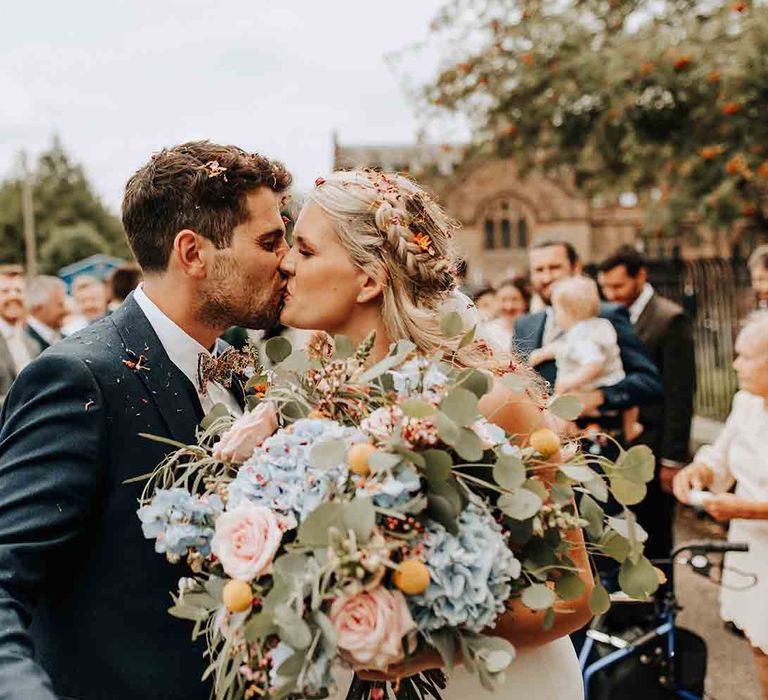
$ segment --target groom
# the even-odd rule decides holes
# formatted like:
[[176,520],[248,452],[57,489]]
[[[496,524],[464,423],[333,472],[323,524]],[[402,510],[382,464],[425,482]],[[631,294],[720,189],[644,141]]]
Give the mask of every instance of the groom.
[[114,314],[48,350],[21,373],[2,408],[0,436],[0,697],[4,700],[53,700],[58,697],[88,700],[207,700],[211,688],[200,680],[206,666],[201,645],[190,642],[190,624],[166,614],[184,565],[172,566],[143,537],[135,512],[143,484],[123,482],[151,471],[171,448],[138,436],[144,432],[190,444],[202,414],[219,401],[241,411],[242,390],[198,378],[198,355],[216,350],[218,336],[231,325],[265,329],[277,320],[285,285],[277,267],[287,250],[279,204],[292,179],[281,164],[231,146],[194,141],[158,153],[128,181],[123,202],[123,225],[146,281]]

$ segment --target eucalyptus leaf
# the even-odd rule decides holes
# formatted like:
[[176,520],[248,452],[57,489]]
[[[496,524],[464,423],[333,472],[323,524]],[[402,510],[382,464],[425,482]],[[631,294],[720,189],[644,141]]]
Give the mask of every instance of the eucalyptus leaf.
[[298,678],[306,660],[306,653],[302,652],[296,652],[289,657],[277,668],[277,674],[282,678]]
[[343,515],[344,505],[340,503],[330,502],[321,504],[311,512],[307,518],[299,525],[297,536],[300,543],[312,547],[328,546],[328,528],[333,527],[339,527]]
[[655,471],[655,458],[651,449],[645,445],[637,445],[632,447],[627,451],[621,454],[615,465],[615,470],[624,479],[641,484],[645,484],[653,480]]
[[532,610],[543,610],[549,608],[555,603],[556,599],[555,593],[545,584],[535,584],[522,590],[522,603]]
[[597,474],[592,469],[587,466],[570,464],[559,465],[558,469],[569,478],[575,481],[583,483],[595,478],[599,478]]
[[555,591],[558,597],[565,601],[570,601],[579,598],[584,592],[586,588],[586,584],[579,576],[574,573],[565,571],[555,583]]
[[373,473],[378,473],[383,471],[387,471],[392,469],[402,462],[402,456],[399,454],[395,454],[379,450],[377,451],[372,453],[368,459],[368,463]]
[[533,517],[540,509],[542,505],[542,500],[538,495],[527,489],[522,488],[514,490],[510,493],[505,493],[500,496],[498,500],[498,508],[506,515],[511,518],[518,520],[523,520]]
[[301,374],[310,368],[310,360],[304,351],[296,349],[288,357],[281,362],[278,369],[283,372],[292,372]]
[[178,618],[197,622],[198,621],[204,621],[208,618],[210,614],[208,610],[203,609],[196,607],[188,607],[181,604],[171,606],[168,610],[168,613],[172,616]]
[[565,505],[570,503],[574,498],[574,492],[568,485],[555,483],[551,488],[551,495],[554,502],[559,505]]
[[611,605],[609,593],[599,581],[595,581],[595,584],[589,598],[589,604],[591,612],[595,615],[600,615],[605,613],[609,610]]
[[619,574],[619,585],[624,592],[631,597],[640,600],[644,600],[658,589],[659,583],[658,575],[655,569],[649,560],[642,556],[637,563],[634,563],[628,558],[623,562]]
[[434,421],[436,426],[438,435],[443,442],[451,446],[455,445],[459,438],[459,426],[446,415],[442,412],[438,412],[435,417]]
[[542,627],[546,632],[552,629],[554,625],[555,618],[554,607],[548,608],[542,621]]
[[358,379],[359,384],[367,384],[393,369],[399,365],[405,360],[406,354],[389,355],[362,374]]
[[426,461],[421,453],[408,450],[400,445],[396,445],[394,448],[401,457],[415,466],[423,470],[426,466]]
[[643,501],[647,493],[647,488],[645,483],[640,483],[626,479],[621,476],[615,474],[610,477],[610,488],[612,493],[618,502],[626,506],[635,505]]
[[531,383],[531,380],[525,377],[510,372],[502,376],[499,380],[502,385],[509,390],[515,393],[522,393],[528,388]]
[[521,487],[526,479],[526,469],[524,464],[521,459],[513,455],[500,454],[493,469],[493,477],[497,484],[502,487],[508,489],[515,489]]
[[608,531],[603,534],[598,544],[602,547],[602,553],[620,563],[626,560],[629,554],[630,548],[629,541],[618,533],[614,531]]
[[461,316],[457,312],[453,311],[442,316],[440,322],[440,328],[443,334],[447,338],[452,338],[460,334],[464,328]]
[[323,612],[318,610],[314,614],[314,619],[321,632],[323,647],[327,655],[333,657],[337,648],[337,632],[331,620]]
[[502,672],[507,669],[514,659],[514,655],[506,651],[499,650],[495,650],[490,652],[485,656],[484,661],[485,666],[488,672],[492,674],[497,674]]
[[477,326],[473,326],[470,330],[465,333],[460,342],[458,348],[462,349],[466,347],[472,343],[475,339]]
[[324,470],[330,469],[339,466],[345,462],[347,450],[347,444],[342,439],[333,439],[329,440],[325,440],[314,445],[310,451],[309,456],[309,463],[314,468]]
[[376,515],[375,509],[370,498],[358,497],[345,504],[342,519],[344,529],[354,531],[358,542],[365,544],[369,542],[372,533],[375,525]]
[[523,483],[522,488],[531,491],[539,497],[542,502],[544,502],[549,498],[549,493],[543,482],[535,478],[529,478]]
[[483,452],[482,442],[475,432],[467,428],[460,428],[458,438],[454,446],[459,456],[468,462],[476,462],[482,459],[484,450]]
[[430,643],[439,653],[449,672],[453,670],[456,645],[456,636],[454,632],[450,630],[438,630],[430,633]]
[[406,415],[413,418],[424,418],[433,415],[437,412],[437,408],[428,402],[417,399],[409,399],[400,404],[401,408]]
[[555,398],[548,406],[550,412],[562,419],[568,421],[576,420],[581,414],[584,407],[582,403],[576,396],[570,395],[563,395]]
[[275,622],[277,626],[280,639],[294,649],[299,650],[307,649],[312,642],[312,633],[306,621],[292,608],[287,605],[280,605],[275,608],[274,614]]
[[461,426],[468,426],[474,423],[479,418],[478,400],[474,393],[462,388],[458,388],[451,391],[443,400],[440,405],[441,411],[456,423]]
[[428,481],[445,481],[451,474],[453,461],[449,453],[443,450],[434,449],[430,449],[421,453],[425,460],[424,474]]
[[346,359],[355,354],[356,348],[350,339],[346,336],[339,334],[334,336],[334,349],[333,358]]
[[600,506],[587,494],[583,494],[579,506],[580,515],[587,521],[586,531],[589,537],[595,541],[599,539],[603,532],[604,512]]
[[274,560],[273,567],[274,575],[280,578],[287,585],[292,588],[292,583],[298,579],[303,579],[307,571],[308,561],[307,555],[296,553],[286,553]]
[[230,416],[229,410],[224,403],[216,403],[205,416],[200,423],[200,425],[203,430],[208,430],[217,420]]
[[608,488],[603,478],[599,476],[594,476],[596,477],[583,483],[584,488],[600,502],[605,503],[608,501],[609,495]]
[[265,345],[265,351],[268,357],[273,364],[278,364],[291,355],[292,350],[292,346],[289,340],[282,336],[276,336],[268,340]]
[[263,611],[249,618],[244,627],[244,634],[247,641],[252,642],[259,642],[265,639],[276,631],[276,626],[273,613]]
[[463,371],[459,376],[457,382],[461,387],[473,393],[478,399],[489,393],[493,385],[493,377],[487,371],[471,368]]

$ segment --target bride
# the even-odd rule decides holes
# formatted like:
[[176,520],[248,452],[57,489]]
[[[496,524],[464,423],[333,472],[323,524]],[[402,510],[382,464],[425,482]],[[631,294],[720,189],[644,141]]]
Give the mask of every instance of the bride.
[[[443,349],[452,354],[456,348],[440,333],[440,308],[455,287],[450,239],[453,225],[437,204],[418,185],[399,175],[360,170],[334,173],[326,179],[318,179],[294,229],[295,244],[281,265],[288,278],[286,299],[280,322],[288,326],[345,335],[357,344],[375,329],[374,361],[384,356],[393,340],[408,339],[428,355]],[[560,605],[551,630],[542,629],[543,612],[531,612],[517,599],[511,599],[492,633],[507,638],[518,650],[518,657],[508,669],[506,683],[497,694],[519,697],[521,692],[541,700],[579,700],[583,698],[582,683],[575,653],[567,634],[582,627],[590,618],[588,601],[592,580],[581,531],[572,531],[568,538],[572,545],[571,555],[588,587],[581,599]],[[511,434],[528,434],[546,422],[546,416],[528,395],[513,393],[498,383],[480,404],[483,414]],[[358,669],[360,676],[370,680],[392,680],[443,664],[438,654],[424,653],[388,670],[386,674]],[[457,666],[447,682],[446,700],[461,700],[483,690],[475,676]],[[466,366],[508,369],[511,357],[493,359],[479,342],[457,351],[458,361]]]

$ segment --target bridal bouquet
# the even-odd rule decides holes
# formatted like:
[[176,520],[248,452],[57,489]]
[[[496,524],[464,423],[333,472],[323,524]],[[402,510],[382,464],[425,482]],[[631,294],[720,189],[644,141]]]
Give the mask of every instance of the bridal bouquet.
[[[653,474],[653,458],[647,448],[633,447],[614,462],[580,453],[546,428],[529,435],[511,436],[481,416],[479,402],[497,380],[519,391],[526,383],[514,374],[464,368],[443,357],[424,357],[408,342],[394,343],[388,356],[371,367],[372,338],[355,348],[347,338],[317,335],[305,351],[293,350],[282,337],[271,340],[266,351],[276,367],[267,375],[257,368],[248,383],[250,411],[235,421],[218,407],[202,424],[197,444],[178,447],[149,479],[138,514],[145,534],[171,562],[186,561],[190,575],[180,580],[169,613],[194,622],[193,637],[205,636],[216,699],[322,697],[334,686],[331,671],[340,664],[383,670],[425,647],[438,650],[450,670],[457,653],[485,687],[492,688],[516,656],[511,643],[491,633],[510,600],[518,597],[531,610],[545,611],[543,625],[552,625],[558,604],[582,596],[586,587],[569,557],[568,529],[585,528],[591,553],[612,557],[621,563],[619,582],[629,596],[645,599],[659,585],[657,572],[641,552],[645,534],[627,509],[622,517],[606,518],[600,505],[612,494],[626,506],[640,501]],[[442,674],[429,672],[403,681],[400,697],[437,696]],[[552,412],[568,419],[579,409],[567,396],[549,405]],[[383,698],[385,684],[358,682],[357,697]],[[609,606],[608,592],[598,583],[589,598],[594,612]],[[465,333],[455,312],[443,318],[446,335]],[[549,460],[560,450],[564,456],[562,465]],[[575,492],[580,492],[580,509],[573,507]],[[471,329],[461,342],[474,342]]]

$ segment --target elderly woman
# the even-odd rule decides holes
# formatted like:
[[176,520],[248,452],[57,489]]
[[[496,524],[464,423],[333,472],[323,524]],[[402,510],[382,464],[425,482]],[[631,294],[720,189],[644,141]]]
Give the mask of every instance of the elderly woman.
[[[733,590],[744,583],[744,579],[724,570],[721,598],[721,616],[741,628],[751,643],[764,697],[768,700],[768,381],[768,316],[761,316],[750,322],[739,335],[736,345],[737,358],[734,363],[740,386],[724,429],[714,444],[700,449],[692,463],[677,474],[673,483],[674,493],[681,502],[688,504],[692,489],[708,489],[714,494],[702,503],[712,516],[721,521],[730,521],[729,540],[749,543],[749,553],[731,553],[726,556],[726,566],[757,575],[757,585],[745,590]],[[726,492],[735,481],[736,489],[734,494]]]

